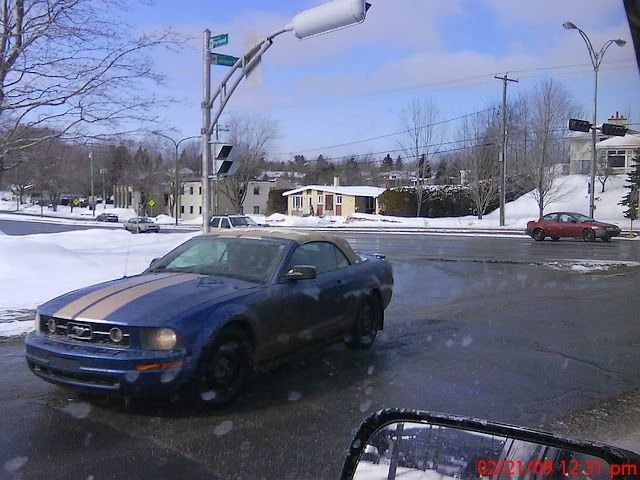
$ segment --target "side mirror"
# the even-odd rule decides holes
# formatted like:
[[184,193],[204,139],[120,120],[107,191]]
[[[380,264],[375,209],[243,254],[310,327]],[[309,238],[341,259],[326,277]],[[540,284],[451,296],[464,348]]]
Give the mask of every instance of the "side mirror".
[[284,279],[290,281],[304,280],[315,279],[317,276],[317,272],[315,266],[301,265],[296,265],[285,274]]
[[160,260],[160,258],[153,258],[150,263],[149,268],[153,268]]
[[395,480],[415,478],[425,479],[440,478],[465,479],[550,478],[567,478],[574,476],[581,478],[636,478],[640,470],[640,456],[627,450],[586,441],[580,441],[530,429],[471,418],[412,410],[389,409],[376,412],[363,423],[351,444],[340,479],[369,478]]
[[578,223],[578,221],[574,219],[573,219],[569,222],[574,224],[577,223]]

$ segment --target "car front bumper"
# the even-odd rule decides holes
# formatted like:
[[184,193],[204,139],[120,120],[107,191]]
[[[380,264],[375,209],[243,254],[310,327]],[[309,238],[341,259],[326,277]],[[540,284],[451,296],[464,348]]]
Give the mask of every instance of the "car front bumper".
[[[29,367],[34,374],[51,383],[89,392],[110,392],[135,395],[160,395],[171,394],[191,378],[192,370],[187,357],[183,351],[151,351],[132,348],[115,349],[73,342],[55,340],[33,331],[26,338],[26,358]],[[143,369],[150,365],[161,365],[159,369]]]
[[611,238],[619,236],[621,234],[621,230],[617,229],[609,229],[599,228],[594,230],[597,238],[601,239],[602,238]]

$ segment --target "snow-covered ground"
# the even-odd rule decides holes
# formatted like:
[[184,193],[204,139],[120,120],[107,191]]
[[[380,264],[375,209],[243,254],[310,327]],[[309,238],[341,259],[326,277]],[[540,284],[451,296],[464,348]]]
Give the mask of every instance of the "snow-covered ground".
[[[354,475],[354,480],[386,480],[388,477],[389,465],[385,464],[373,464],[362,460],[358,465],[357,469]],[[434,470],[428,470],[424,471],[402,467],[397,467],[396,474],[397,478],[405,480],[453,480],[454,477],[438,473]]]
[[88,230],[49,234],[21,236],[0,235],[0,298],[0,312],[34,309],[40,304],[69,291],[96,283],[139,273],[147,267],[152,259],[163,255],[198,232],[143,236],[131,234],[122,230]]
[[[538,206],[533,196],[529,193],[506,205],[506,227],[499,227],[499,210],[487,213],[481,221],[475,216],[436,218],[410,218],[356,213],[347,218],[339,217],[308,217],[290,216],[277,213],[269,216],[259,215],[249,215],[257,222],[273,226],[294,227],[385,227],[389,228],[400,227],[474,229],[525,229],[527,221],[538,218]],[[600,193],[600,184],[596,183],[596,219],[617,224],[623,228],[629,228],[629,220],[623,217],[623,207],[618,204],[626,193],[625,185],[627,176],[619,175],[609,178],[605,193]],[[568,211],[587,214],[589,201],[587,188],[589,177],[584,175],[568,175],[560,178],[558,182],[560,197],[545,208],[545,212],[560,211]],[[57,213],[45,209],[45,214],[69,218],[86,218],[92,216],[90,208],[75,208],[71,214],[69,207],[59,205]],[[96,213],[116,213],[123,222],[137,214],[131,209],[103,209],[99,206]],[[161,225],[170,225],[175,223],[175,218],[162,214],[152,218]],[[0,209],[15,211],[15,201],[0,201]],[[202,216],[191,220],[179,221],[181,225],[197,226],[202,224]],[[24,207],[20,209],[26,212],[40,214],[39,206]]]

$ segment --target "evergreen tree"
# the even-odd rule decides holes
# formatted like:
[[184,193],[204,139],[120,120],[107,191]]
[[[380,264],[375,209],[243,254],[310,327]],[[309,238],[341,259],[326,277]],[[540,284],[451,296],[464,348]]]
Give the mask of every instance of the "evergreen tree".
[[395,169],[398,170],[403,170],[404,166],[402,159],[402,158],[399,154],[398,156],[395,163]]
[[639,204],[640,196],[640,151],[637,151],[634,159],[635,165],[634,169],[628,174],[627,185],[624,187],[629,190],[629,191],[619,204],[627,207],[624,213],[624,217],[631,219],[631,225],[633,225],[633,221],[638,219]]
[[385,171],[389,171],[393,169],[393,160],[389,154],[387,154],[384,158],[381,165],[381,170]]

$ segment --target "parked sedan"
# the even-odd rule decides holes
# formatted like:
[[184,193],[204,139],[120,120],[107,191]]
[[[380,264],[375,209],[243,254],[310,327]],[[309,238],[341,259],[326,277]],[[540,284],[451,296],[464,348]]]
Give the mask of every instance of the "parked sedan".
[[136,233],[159,232],[160,227],[150,219],[146,217],[136,217],[128,220],[124,227],[128,232]]
[[592,242],[598,238],[604,241],[608,241],[613,237],[619,236],[621,232],[620,228],[616,225],[606,223],[597,221],[580,213],[560,212],[548,214],[536,221],[529,221],[527,224],[526,233],[537,241],[542,241],[547,237],[551,237],[552,240],[556,241],[563,237],[568,237],[581,238],[586,241]]
[[222,216],[213,216],[210,223],[211,228],[222,229],[253,228],[267,226],[256,223],[253,219],[245,215],[226,215]]
[[135,395],[187,392],[203,402],[219,405],[235,399],[253,370],[261,370],[314,347],[341,340],[353,349],[369,348],[384,325],[384,311],[392,296],[393,279],[391,266],[382,255],[356,254],[345,240],[328,235],[259,229],[195,236],[160,259],[154,259],[148,269],[140,275],[115,280],[75,291],[52,300],[37,308],[34,332],[26,338],[26,353],[28,364],[34,374],[52,383],[89,391],[116,392]]
[[119,220],[118,216],[114,214],[106,213],[102,213],[96,217],[96,221],[103,222],[110,222],[117,223]]

